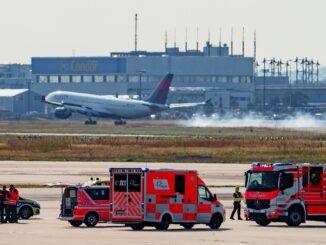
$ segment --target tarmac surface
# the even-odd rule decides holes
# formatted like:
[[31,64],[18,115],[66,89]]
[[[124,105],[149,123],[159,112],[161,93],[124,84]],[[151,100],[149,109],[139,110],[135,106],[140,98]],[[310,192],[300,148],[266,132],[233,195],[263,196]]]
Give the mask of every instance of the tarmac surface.
[[[39,189],[29,188],[21,188],[20,195],[38,201],[41,205],[41,214],[28,220],[20,220],[18,224],[0,224],[0,244],[6,245],[17,244],[31,245],[38,244],[67,244],[71,245],[96,244],[226,244],[262,244],[266,245],[285,244],[325,244],[326,236],[326,225],[322,222],[308,222],[296,228],[290,228],[282,223],[274,223],[266,227],[261,227],[250,221],[226,220],[218,231],[210,230],[206,225],[195,225],[192,230],[186,230],[178,225],[171,225],[168,231],[157,231],[151,227],[147,227],[142,231],[133,231],[127,227],[107,223],[99,224],[94,228],[87,228],[83,226],[79,228],[73,228],[66,222],[58,220],[60,206],[61,188],[43,188]],[[62,182],[69,181],[69,183],[84,182],[91,176],[105,178],[108,167],[127,166],[144,166],[143,164],[131,163],[53,162],[6,162],[0,162],[0,168],[2,172],[0,176],[0,183],[33,183]],[[249,165],[227,164],[159,164],[147,164],[151,168],[159,168],[198,169],[199,173],[209,185],[243,184],[243,173]],[[234,188],[226,187],[211,188],[218,198],[227,208],[227,217],[229,217],[232,205],[231,194]]]
[[77,184],[75,183],[83,183],[88,180],[91,176],[106,179],[108,178],[108,169],[111,167],[145,167],[159,169],[166,168],[193,170],[197,170],[202,179],[209,185],[227,186],[232,185],[244,185],[244,172],[249,169],[249,165],[245,164],[237,164],[189,163],[145,163],[123,162],[74,162],[20,161],[0,161],[1,176],[0,177],[0,183],[9,183],[11,182],[23,184],[42,184],[60,182]]

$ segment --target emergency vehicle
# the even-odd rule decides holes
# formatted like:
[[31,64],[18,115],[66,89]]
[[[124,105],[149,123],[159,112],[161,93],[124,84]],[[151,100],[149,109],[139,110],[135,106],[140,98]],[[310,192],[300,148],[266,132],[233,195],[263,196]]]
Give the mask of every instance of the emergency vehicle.
[[246,201],[245,212],[245,217],[255,221],[259,225],[265,226],[274,221],[279,222],[286,222],[288,226],[298,226],[308,220],[322,221],[326,222],[326,165],[316,164],[299,164],[277,163],[271,164],[257,163],[253,163],[250,170],[246,172],[246,188],[245,197]]
[[135,230],[140,230],[147,226],[154,226],[159,230],[167,230],[170,224],[179,224],[186,229],[190,229],[196,224],[205,224],[214,229],[218,229],[223,221],[225,221],[225,211],[224,207],[210,191],[200,177],[198,176],[196,171],[163,169],[157,170],[150,170],[146,168],[111,168],[110,170],[111,208],[110,206],[112,222],[125,224]]
[[109,186],[89,186],[69,185],[64,189],[62,197],[61,210],[60,214],[59,219],[67,221],[74,227],[78,227],[84,222],[86,226],[91,227],[95,226],[99,222],[105,222],[110,221],[110,214],[109,210],[110,204],[110,190]]

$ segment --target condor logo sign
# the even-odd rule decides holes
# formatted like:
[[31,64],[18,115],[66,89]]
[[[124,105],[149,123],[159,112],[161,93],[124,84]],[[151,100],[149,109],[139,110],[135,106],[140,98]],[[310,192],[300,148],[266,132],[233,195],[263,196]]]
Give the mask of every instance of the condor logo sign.
[[157,190],[169,190],[169,185],[167,180],[165,179],[154,179],[153,181],[154,185],[154,189]]
[[97,63],[95,62],[73,62],[71,63],[65,63],[61,65],[62,70],[65,72],[69,72],[69,70],[72,72],[86,72],[84,73],[91,72],[96,72],[97,68]]

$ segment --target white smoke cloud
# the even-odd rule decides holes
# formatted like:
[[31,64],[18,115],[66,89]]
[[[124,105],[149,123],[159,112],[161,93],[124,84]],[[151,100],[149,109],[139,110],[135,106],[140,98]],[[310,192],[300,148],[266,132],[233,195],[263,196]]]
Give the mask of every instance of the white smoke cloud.
[[180,125],[188,127],[255,127],[278,128],[326,128],[326,120],[317,119],[311,115],[299,113],[294,116],[290,116],[279,120],[274,120],[273,118],[265,119],[254,114],[247,115],[241,118],[234,117],[229,115],[221,117],[217,115],[209,116],[211,117],[199,116],[195,116],[188,120],[180,120]]

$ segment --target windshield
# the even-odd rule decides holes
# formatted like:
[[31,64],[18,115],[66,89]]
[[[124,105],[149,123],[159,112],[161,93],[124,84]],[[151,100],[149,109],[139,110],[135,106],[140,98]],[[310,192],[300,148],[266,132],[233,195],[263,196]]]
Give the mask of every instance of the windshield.
[[248,183],[247,187],[247,191],[271,191],[277,189],[278,185],[278,177],[279,173],[277,172],[254,172],[250,174]]

